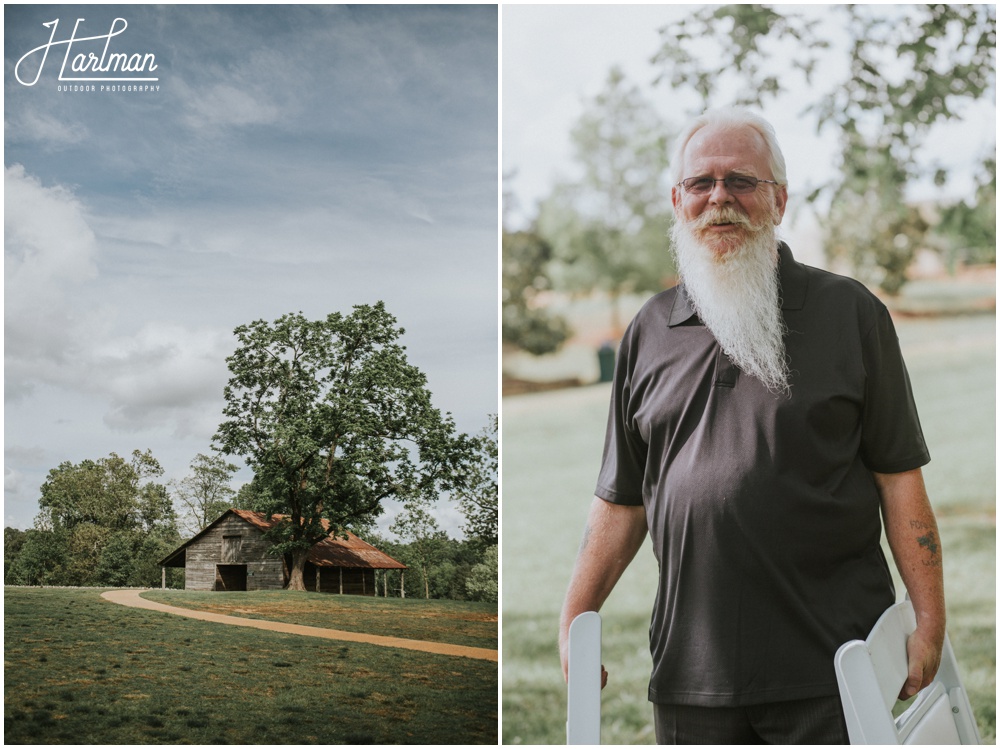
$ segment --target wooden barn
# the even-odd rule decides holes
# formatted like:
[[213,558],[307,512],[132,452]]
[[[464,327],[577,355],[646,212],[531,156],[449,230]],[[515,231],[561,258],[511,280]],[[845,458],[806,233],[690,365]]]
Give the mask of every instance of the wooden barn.
[[[269,518],[263,513],[231,508],[211,524],[159,562],[165,576],[167,567],[185,568],[185,590],[245,591],[282,589],[288,584],[290,559],[269,553],[271,543],[263,534],[286,516],[274,515]],[[347,539],[330,536],[315,544],[311,550],[305,568],[305,582],[308,589],[320,592],[374,596],[378,594],[376,571],[399,570],[401,575],[407,567],[349,532]],[[388,576],[382,573],[383,594],[387,596]]]

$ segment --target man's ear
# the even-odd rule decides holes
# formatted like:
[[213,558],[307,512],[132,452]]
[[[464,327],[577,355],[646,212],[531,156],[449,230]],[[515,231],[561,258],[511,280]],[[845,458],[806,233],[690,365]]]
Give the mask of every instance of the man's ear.
[[776,214],[775,226],[780,224],[784,214],[787,202],[787,185],[776,186],[775,193],[775,216]]

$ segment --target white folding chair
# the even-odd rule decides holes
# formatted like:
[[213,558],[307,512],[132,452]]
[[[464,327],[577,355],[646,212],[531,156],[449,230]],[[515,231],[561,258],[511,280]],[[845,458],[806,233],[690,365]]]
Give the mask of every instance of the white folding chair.
[[601,675],[601,617],[596,611],[580,613],[570,624],[568,644],[567,715],[567,745],[585,744],[600,745]]
[[908,673],[906,640],[916,627],[915,615],[910,600],[892,606],[884,612],[865,641],[855,640],[841,645],[835,656],[835,668],[851,744],[909,745],[980,744],[981,740],[967,695],[961,683],[953,650],[946,634],[940,668],[933,682],[918,693],[912,704],[897,718],[893,718],[892,709]]

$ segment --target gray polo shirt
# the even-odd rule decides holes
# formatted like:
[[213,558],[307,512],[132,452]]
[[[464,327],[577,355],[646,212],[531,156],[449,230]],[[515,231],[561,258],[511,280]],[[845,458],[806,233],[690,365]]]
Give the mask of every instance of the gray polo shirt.
[[791,397],[771,394],[760,382],[736,369],[692,310],[680,286],[653,297],[631,322],[619,350],[602,466],[595,495],[615,504],[644,505],[660,575],[650,632],[654,666],[648,694],[652,702],[709,706],[737,706],[838,694],[832,656],[843,641],[865,637],[882,611],[894,602],[893,584],[880,544],[880,502],[871,472],[893,473],[918,468],[929,460],[895,330],[885,306],[858,282],[797,263],[784,243],[780,247],[780,279],[791,373]]

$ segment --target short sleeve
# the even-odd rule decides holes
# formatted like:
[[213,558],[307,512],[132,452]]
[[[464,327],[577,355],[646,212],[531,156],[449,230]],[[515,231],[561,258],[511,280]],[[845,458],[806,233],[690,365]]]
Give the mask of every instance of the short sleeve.
[[861,458],[870,470],[882,473],[896,473],[918,468],[929,462],[930,457],[920,425],[910,381],[899,346],[898,338],[890,316],[884,306],[879,305],[875,322],[864,341],[864,362],[866,378],[861,440]]
[[624,336],[617,355],[602,462],[595,495],[614,504],[631,505],[643,505],[642,491],[648,450],[645,442],[632,425],[631,415],[634,411],[631,388],[634,360],[633,356],[638,347],[632,345],[634,321]]

